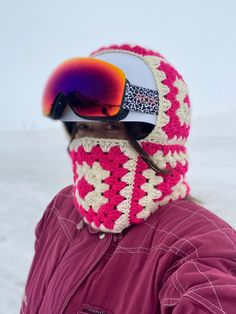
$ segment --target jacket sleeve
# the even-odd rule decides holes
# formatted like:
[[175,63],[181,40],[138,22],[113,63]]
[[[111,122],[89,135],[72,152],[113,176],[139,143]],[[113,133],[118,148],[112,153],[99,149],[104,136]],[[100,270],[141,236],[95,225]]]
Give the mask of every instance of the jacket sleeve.
[[181,314],[186,313],[191,314],[212,313],[216,314],[231,313],[236,313],[236,234],[234,230],[230,229],[218,229],[208,234],[201,234],[197,237],[188,239],[196,250],[195,256],[191,253],[182,259],[176,261],[176,264],[166,277],[160,293],[160,299],[161,313],[168,313]]

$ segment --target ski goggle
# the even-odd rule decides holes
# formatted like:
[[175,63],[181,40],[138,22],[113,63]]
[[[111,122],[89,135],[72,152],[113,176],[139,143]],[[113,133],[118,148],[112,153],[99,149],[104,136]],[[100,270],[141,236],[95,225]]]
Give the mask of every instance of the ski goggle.
[[126,117],[130,111],[136,111],[151,114],[157,114],[159,107],[159,96],[157,91],[131,84],[127,79],[123,70],[116,66],[108,62],[94,58],[81,57],[67,60],[56,68],[48,80],[43,95],[43,115],[55,119],[60,119],[67,104],[77,116],[87,119],[94,120],[111,120],[117,121]]

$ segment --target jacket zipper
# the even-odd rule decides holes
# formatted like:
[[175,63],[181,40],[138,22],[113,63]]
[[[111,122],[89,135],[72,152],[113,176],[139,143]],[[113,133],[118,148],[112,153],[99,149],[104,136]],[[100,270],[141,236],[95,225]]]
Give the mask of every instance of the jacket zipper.
[[86,306],[87,307],[82,307],[82,311],[84,311],[84,313],[93,314],[108,314],[108,313],[103,311],[96,308],[94,308]]
[[[84,276],[83,275],[80,281],[79,281],[69,293],[64,302],[59,308],[59,310],[61,306],[61,308],[60,313],[63,314],[64,311],[70,299],[75,292],[86,277],[91,270],[96,264],[100,259],[102,255],[104,255],[107,250],[112,242],[113,240],[113,236],[115,235],[112,235],[109,240],[108,240],[106,245],[103,250],[102,249],[100,256],[99,254],[97,258],[94,262],[85,273]],[[100,313],[103,314],[105,313]],[[107,314],[106,312],[105,314]]]
[[[108,314],[108,312],[106,312],[100,309],[93,307],[92,307],[89,305],[83,305],[82,307],[82,311],[87,314]],[[118,240],[120,239],[121,235],[112,234],[112,240],[109,245],[106,251],[106,252],[109,251],[109,254],[112,254],[115,249],[116,249]]]

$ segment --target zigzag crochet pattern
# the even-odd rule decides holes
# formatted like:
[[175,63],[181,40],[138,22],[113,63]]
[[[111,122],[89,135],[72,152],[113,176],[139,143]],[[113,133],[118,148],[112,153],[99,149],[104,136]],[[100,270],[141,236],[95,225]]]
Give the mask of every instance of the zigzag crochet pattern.
[[160,54],[139,46],[123,45],[115,45],[104,47],[92,53],[90,57],[105,53],[127,53],[142,59],[153,73],[159,94],[159,110],[155,127],[145,138],[138,141],[144,150],[149,154],[160,169],[170,169],[169,175],[154,172],[130,146],[128,140],[124,140],[86,137],[74,139],[70,145],[70,155],[73,161],[74,183],[74,198],[76,206],[86,223],[90,224],[93,228],[108,232],[118,233],[131,224],[138,224],[145,220],[161,206],[175,200],[185,198],[190,192],[190,188],[185,178],[188,167],[187,153],[185,145],[190,129],[190,104],[187,86],[182,77],[172,65]]

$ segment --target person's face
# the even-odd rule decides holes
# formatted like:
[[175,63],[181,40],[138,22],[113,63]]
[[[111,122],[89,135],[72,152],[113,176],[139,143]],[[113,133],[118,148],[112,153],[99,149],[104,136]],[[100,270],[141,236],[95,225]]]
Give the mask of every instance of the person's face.
[[98,121],[94,122],[76,122],[75,125],[75,129],[74,138],[79,138],[87,136],[92,137],[112,138],[117,139],[127,139],[127,134],[126,127],[125,123],[121,122],[103,122]]

